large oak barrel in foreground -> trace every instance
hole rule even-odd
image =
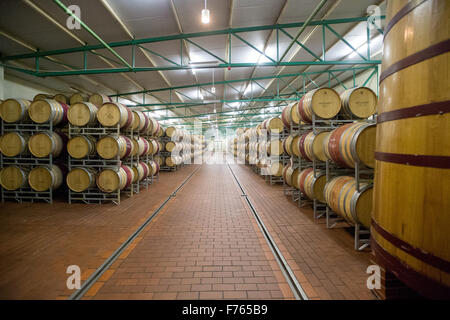
[[[376,158],[373,220],[371,229],[372,237],[371,243],[377,262],[393,273],[404,283],[425,297],[449,299],[450,295],[450,88],[450,0],[432,0],[417,2],[396,0],[388,2],[382,66],[380,81],[380,101],[378,105],[378,118],[375,160]]]

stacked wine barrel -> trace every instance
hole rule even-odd
[[[148,187],[148,178],[157,175],[159,171],[159,163],[152,158],[160,151],[161,146],[157,139],[161,129],[158,121],[139,110],[134,110],[117,102],[112,102],[106,95],[94,94],[88,98],[80,96],[74,97],[68,112],[68,120],[70,124],[70,137],[67,147],[69,158],[69,172],[66,179],[69,190],[69,202],[87,198],[113,199],[113,194],[120,202],[120,192],[126,190],[131,194],[139,191],[139,185],[143,184]]]
[[[48,202],[53,202],[53,192],[64,184],[64,176],[66,172],[65,147],[67,140],[67,114],[69,107],[66,103],[66,97],[62,93],[54,96],[37,95],[32,102],[25,99],[6,99],[0,105],[0,116],[2,121],[3,133],[0,137],[0,150],[3,166],[0,173],[0,184],[2,188],[3,199],[14,199],[18,201],[26,201],[44,200]]]

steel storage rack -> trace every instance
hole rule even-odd
[[[7,190],[0,186],[1,192],[1,199],[3,203],[6,200],[14,200],[20,203],[25,202],[34,202],[43,201],[52,204],[55,194],[55,190],[51,187],[46,191],[35,191],[29,186],[20,188],[16,190]],[[50,169],[53,165],[55,160],[51,152],[47,157],[40,158],[35,157],[29,153],[20,155],[13,157],[7,157],[0,152],[0,168],[7,166],[29,167],[31,169],[38,166],[44,166]],[[51,134],[55,131],[52,118],[48,123],[41,124],[20,122],[16,123],[7,123],[1,120],[1,136],[9,132],[16,132],[29,134],[30,136],[37,133],[46,133]]]
[[[119,190],[109,193],[103,192],[95,186],[82,192],[75,192],[69,189],[68,198],[69,203],[81,202],[89,204],[98,204],[106,202],[111,202],[116,204],[120,204],[121,196],[121,191]],[[103,169],[116,169],[120,167],[121,163],[121,160],[118,154],[115,159],[102,159],[96,152],[95,155],[90,155],[84,158],[78,159],[68,156],[68,166],[69,172],[76,167],[90,168],[96,171],[96,173]],[[102,137],[109,135],[116,137],[120,136],[120,128],[118,124],[116,127],[104,127],[99,124],[85,127],[79,127],[69,124],[69,139],[79,135],[89,135],[95,137],[97,141]]]

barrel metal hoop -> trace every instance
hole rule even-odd
[[[384,122],[403,119],[420,117],[424,116],[440,114],[439,115],[445,114],[450,112],[450,100],[445,100],[447,101],[436,102],[400,109],[384,112],[378,115],[377,120],[377,125]]]
[[[397,278],[410,287],[414,289],[427,298],[436,299],[447,299],[450,295],[450,288],[416,271],[397,258],[392,255],[379,245],[372,235],[370,243],[377,261],[389,271],[393,273]]]
[[[440,270],[445,272],[450,273],[450,262],[425,251],[419,248],[414,247],[410,244],[399,238],[383,228],[373,219],[372,220],[371,225],[377,233],[394,246],[402,250],[412,256],[423,262],[432,266]]]
[[[412,10],[429,0],[414,0],[409,2],[406,5],[398,11],[396,15],[393,16],[387,25],[384,30],[384,39],[385,39],[390,30],[405,16],[411,12]]]
[[[442,169],[450,169],[450,156],[442,156],[422,155],[406,154],[402,154],[382,152],[375,152],[375,159],[379,161],[388,162],[406,165],[410,165],[414,166],[435,168]]]
[[[434,57],[448,52],[450,49],[450,39],[448,39],[443,41],[436,44],[432,45],[427,48],[417,52],[393,64],[383,71],[380,77],[380,84],[388,77],[393,74],[406,68]]]
[[[368,184],[361,188],[359,192],[357,191],[354,193],[350,201],[350,212],[356,223],[361,224],[362,224],[359,220],[356,213],[356,209],[357,201],[362,194],[369,189],[373,187],[372,186],[371,184]]]
[[[337,203],[337,207],[338,209],[341,201],[341,197],[343,197],[343,202],[342,200],[343,205],[342,210],[343,210],[342,214],[345,220],[349,223],[350,223],[347,218],[347,214],[345,208],[345,204],[351,188],[348,188],[344,195],[343,193],[345,188],[349,183],[352,183],[351,179],[350,181],[347,181],[341,188],[339,192],[339,194]]]

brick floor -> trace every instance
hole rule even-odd
[[[52,205],[43,203],[29,204],[21,204],[9,202],[0,205],[0,299],[53,299],[70,295],[72,291],[66,290],[66,267],[73,264],[80,266],[83,280],[91,273],[100,266],[107,257],[142,224],[149,214],[154,211],[181,182],[197,167],[191,164],[174,173],[161,173],[160,180],[141,193],[130,198],[123,198],[119,206],[112,204],[96,205],[74,204],[70,205],[66,202],[57,201]],[[101,278],[105,280],[112,275],[110,271]]]
[[[86,295],[85,299],[292,299],[293,295],[229,171],[225,165],[204,165],[164,208],[158,216],[127,249]],[[54,205],[6,203],[0,206],[0,299],[56,299],[65,298],[72,293],[64,287],[68,276],[65,272],[68,265],[75,264],[81,267],[83,280],[87,278],[161,203],[194,169],[193,164],[173,173],[163,173],[159,181],[148,190],[123,201],[121,205],[71,205],[58,201]],[[314,299],[374,299],[365,286],[367,276],[365,269],[370,264],[368,252],[354,252],[352,235],[342,229],[326,229],[322,220],[316,221],[312,218],[312,210],[305,208],[300,209],[283,195],[282,186],[271,186],[245,166],[234,165],[234,170],[263,220],[309,298]]]
[[[130,253],[119,258],[120,262],[111,277],[98,289],[92,289],[92,299],[107,299],[113,294],[149,293],[153,299],[292,299],[293,295],[288,286],[271,252],[244,201],[227,167],[222,165],[204,165],[167,205],[146,229]]]
[[[299,281],[310,299],[375,299],[366,286],[367,275],[366,270],[369,263],[369,250],[358,252],[353,249],[353,236],[343,228],[327,229],[324,223],[324,219],[314,220],[312,208],[298,208],[288,197],[284,196],[282,185],[270,185],[248,167],[244,165],[232,165],[233,170],[241,183],[267,228],[290,265]]]

